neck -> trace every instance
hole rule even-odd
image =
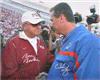
[[[75,23],[67,23],[66,25],[65,23],[64,35],[66,35],[72,31],[75,27]]]

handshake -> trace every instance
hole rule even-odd
[[[41,74],[40,72],[38,76],[36,76],[35,80],[47,80],[47,78],[48,74],[44,72],[41,72]]]

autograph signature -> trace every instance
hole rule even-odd
[[[62,73],[63,76],[65,76],[69,73],[70,69],[69,70],[69,65],[68,65],[65,63],[59,63],[55,65],[55,69],[59,69]]]
[[[35,61],[39,62],[40,60],[35,57],[36,56],[30,55],[26,53],[22,58],[23,59],[23,63],[29,63]]]

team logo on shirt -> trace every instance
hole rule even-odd
[[[36,56],[30,55],[27,53],[21,58],[23,59],[23,63],[29,63],[35,61],[39,62],[40,60],[35,57]]]

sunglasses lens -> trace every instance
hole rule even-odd
[[[30,24],[34,27],[36,27],[40,25],[41,27],[45,26],[45,22],[44,21],[37,24]]]
[[[30,24],[34,27],[36,27],[40,24]]]

